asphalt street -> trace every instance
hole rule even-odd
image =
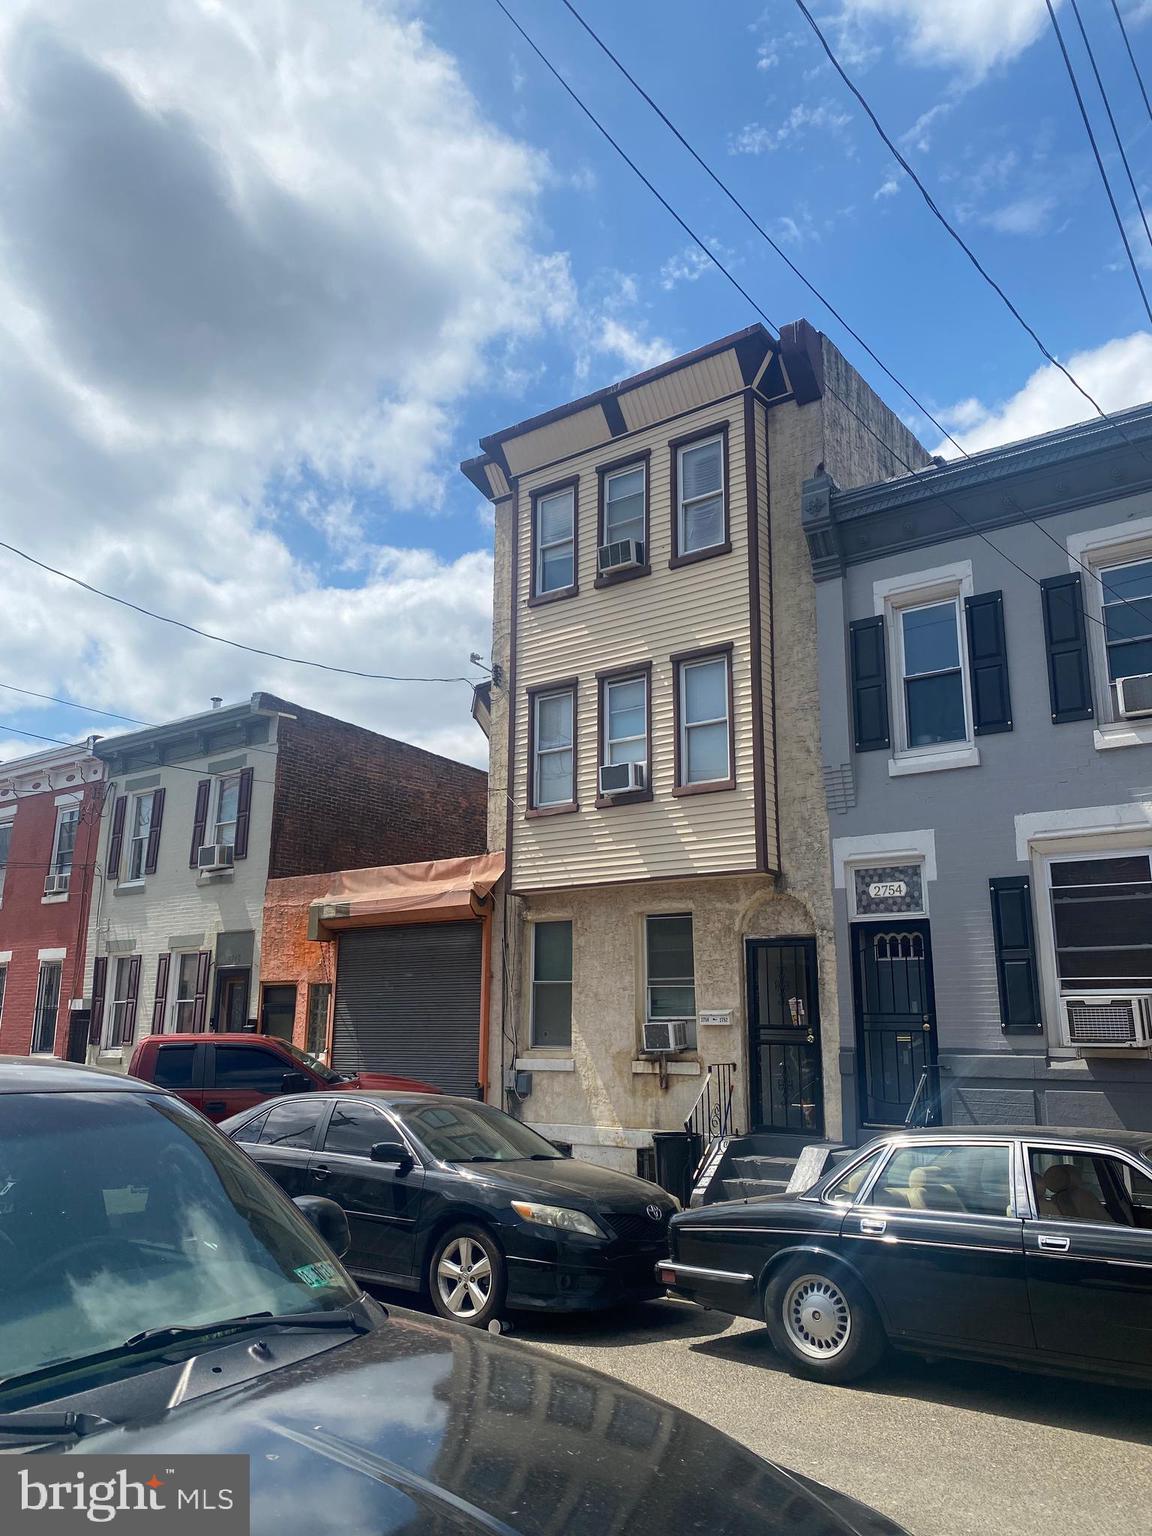
[[[1152,1391],[1097,1385],[957,1362],[927,1363],[899,1354],[854,1387],[828,1387],[795,1379],[782,1367],[762,1326],[668,1299],[609,1314],[518,1318],[511,1336],[614,1376],[697,1415],[759,1453],[835,1487],[891,1515],[916,1536],[1144,1536],[1152,1532]]]

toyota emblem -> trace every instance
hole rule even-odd
[[[649,1204],[646,1208],[646,1213],[651,1220],[658,1221],[662,1219],[664,1214],[662,1208],[655,1204]]]

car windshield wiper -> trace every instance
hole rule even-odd
[[[96,1415],[67,1411],[62,1413],[0,1413],[0,1447],[6,1449],[76,1440],[102,1429],[112,1427],[111,1421]]]
[[[171,1325],[144,1330],[130,1337],[120,1345],[88,1355],[55,1361],[21,1374],[0,1379],[0,1389],[27,1384],[72,1371],[109,1363],[171,1344],[265,1327],[297,1327],[309,1329],[342,1329],[360,1333],[369,1332],[369,1325],[350,1310],[341,1308],[335,1310],[278,1314],[267,1312],[248,1314],[201,1325]]]

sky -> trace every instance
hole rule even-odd
[[[469,716],[470,653],[489,651],[492,511],[456,468],[483,435],[752,323],[757,314],[621,161],[489,0],[4,0],[0,31],[0,540],[130,602],[249,645],[356,670],[450,681],[391,683],[292,665],[203,640],[93,595],[0,547],[0,761],[47,748],[26,732],[71,741],[128,728],[99,710],[157,723],[264,689],[451,756],[483,763],[486,743]],[[575,6],[794,261],[968,451],[1086,419],[1091,409],[1050,366],[938,225],[820,51],[794,0],[572,0]],[[1050,348],[1109,411],[1152,398],[1152,331],[1092,159],[1043,0],[821,0],[814,12],[884,124],[946,212]],[[943,439],[703,175],[559,0],[505,0],[557,69],[776,325],[805,317],[828,334],[934,452]],[[1080,4],[1139,189],[1152,201],[1152,127],[1108,3]],[[1137,255],[1152,289],[1152,257],[1066,0],[1057,7]],[[1118,0],[1146,78],[1152,83],[1152,0]],[[76,702],[76,708],[28,697],[7,684]]]

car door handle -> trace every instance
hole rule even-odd
[[[325,1165],[313,1166],[311,1171],[314,1178],[321,1181],[329,1178],[331,1170]]]
[[[225,1101],[219,1101],[214,1100],[206,1102],[205,1109],[207,1113],[224,1113],[227,1109],[227,1105]]]
[[[880,1218],[862,1217],[860,1221],[860,1229],[862,1233],[873,1235],[882,1235],[886,1229],[886,1221]]]
[[[1064,1252],[1070,1249],[1070,1238],[1046,1234],[1039,1234],[1038,1239],[1038,1246],[1042,1249]]]

